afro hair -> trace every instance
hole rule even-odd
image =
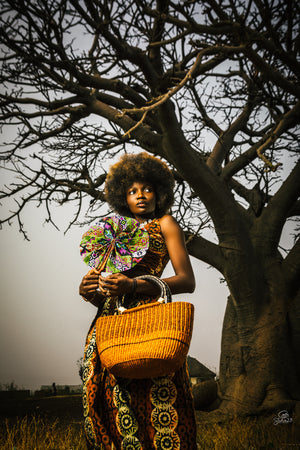
[[[114,211],[119,214],[125,216],[132,216],[126,201],[126,196],[128,188],[136,181],[146,181],[153,186],[156,196],[156,217],[161,217],[169,211],[174,201],[174,181],[173,174],[165,163],[159,159],[143,151],[142,153],[130,155],[126,154],[115,164],[111,166],[106,178],[105,187],[105,199]]]

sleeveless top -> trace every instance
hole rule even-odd
[[[196,450],[196,427],[195,414],[186,364],[174,374],[153,379],[117,379],[103,368],[98,355],[96,343],[96,329],[95,322],[99,316],[111,315],[116,313],[117,297],[107,297],[103,306],[98,312],[90,328],[86,341],[84,356],[83,390],[84,425],[88,450],[147,450],[178,449]],[[160,277],[169,259],[167,248],[161,230],[159,219],[155,219],[145,226],[150,238],[148,251],[142,260],[133,268],[125,272],[126,276],[133,277],[148,274]],[[125,306],[130,307],[156,300],[157,296],[151,296],[138,293],[132,296],[128,293]]]

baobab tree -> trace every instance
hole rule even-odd
[[[71,224],[92,218],[105,200],[103,192],[107,163],[119,152],[143,149],[164,159],[172,168],[176,181],[176,202],[173,213],[185,230],[190,254],[214,267],[224,276],[230,292],[223,324],[219,383],[220,411],[245,414],[294,405],[300,398],[300,293],[299,289],[300,247],[295,221],[294,239],[289,248],[282,249],[280,241],[285,223],[296,219],[300,209],[299,115],[300,110],[299,61],[299,4],[295,1],[273,0],[233,1],[215,0],[192,1],[98,0],[2,0],[1,33],[2,66],[1,119],[4,141],[2,154],[4,166],[17,176],[1,190],[2,199],[15,199],[15,209],[2,218],[2,223],[17,219],[21,231],[26,234],[21,214],[29,201],[44,202],[51,222],[51,202],[74,203],[74,217]],[[208,227],[215,231],[215,239],[205,232]]]

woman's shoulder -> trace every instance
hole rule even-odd
[[[163,234],[167,233],[172,230],[177,231],[181,230],[180,226],[179,225],[174,217],[168,214],[166,214],[159,219],[161,230]]]
[[[164,224],[175,223],[177,224],[177,222],[172,215],[168,214],[165,214],[165,215],[159,218],[159,220],[160,224]]]

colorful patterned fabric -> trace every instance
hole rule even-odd
[[[106,264],[105,272],[111,273],[122,272],[129,270],[142,260],[148,250],[149,244],[149,237],[147,231],[139,226],[139,222],[132,218],[116,215],[109,217],[105,217],[89,228],[89,229],[82,237],[80,245],[80,253],[85,263],[92,267],[98,268],[107,255],[108,257]]]
[[[100,450],[196,450],[196,427],[194,410],[189,378],[186,365],[174,374],[168,376],[151,379],[117,379],[106,371],[101,365],[96,348],[96,331],[95,322],[99,315],[114,315],[117,299],[113,297],[107,297],[104,306],[94,319],[87,337],[84,358],[84,373],[83,398],[85,429],[89,449]],[[145,226],[149,234],[149,249],[143,260],[132,269],[125,273],[131,276],[136,276],[150,273],[160,277],[169,259],[167,248],[160,229],[159,219]],[[137,294],[134,298],[127,298],[128,307],[155,301],[156,297]]]

